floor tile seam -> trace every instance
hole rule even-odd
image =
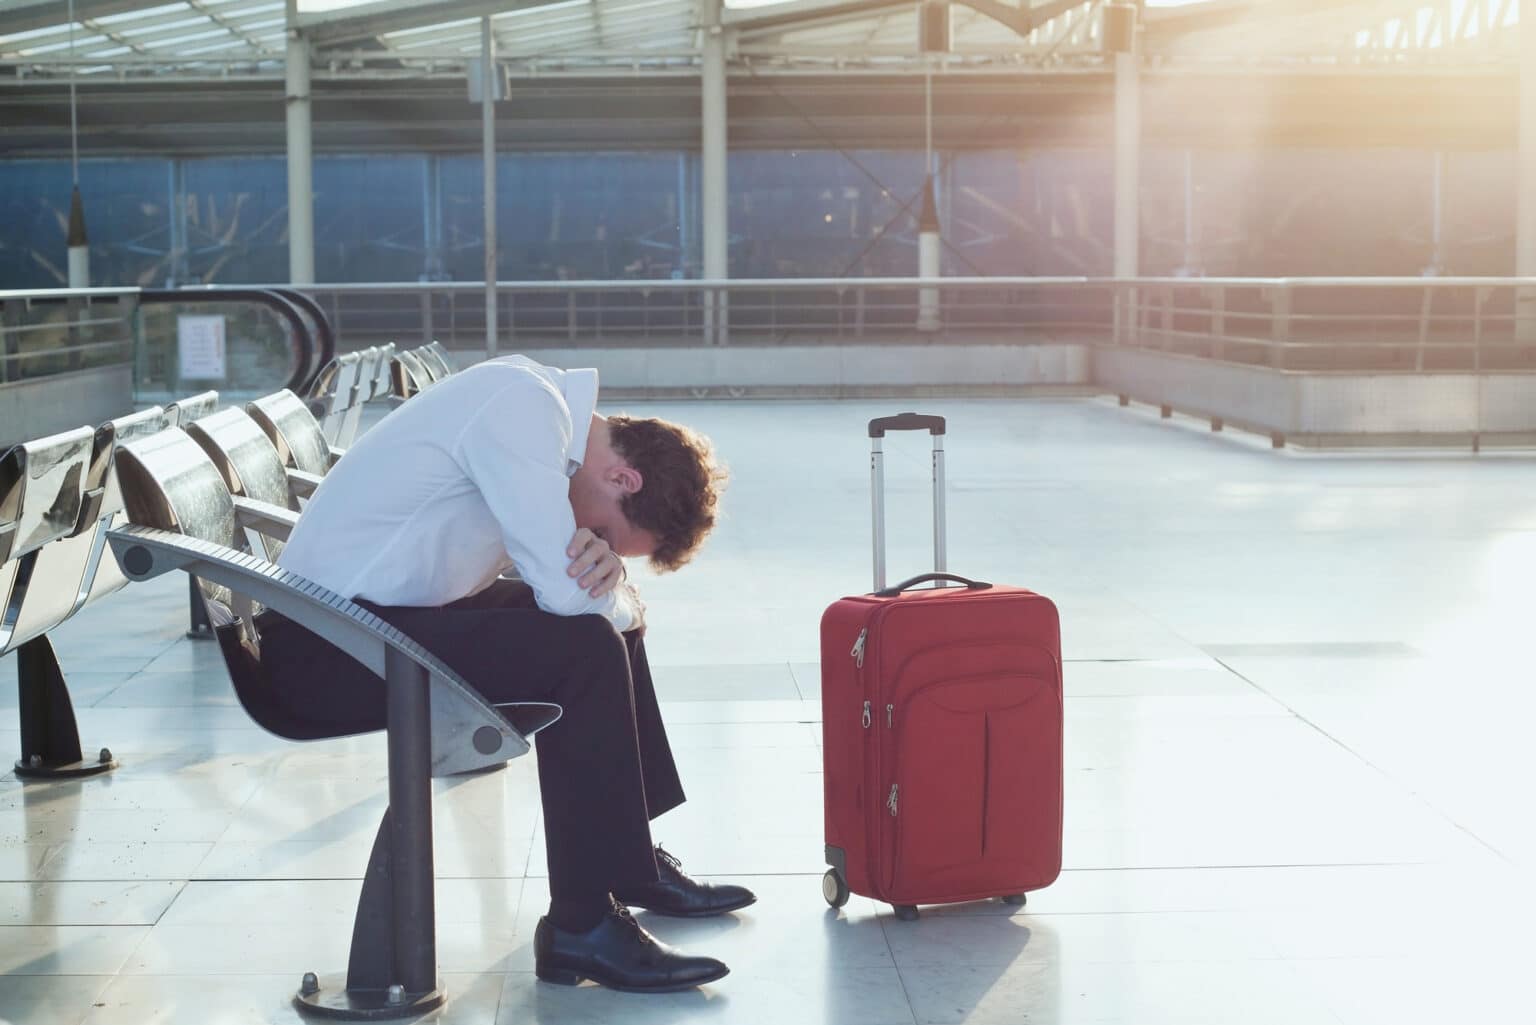
[[[878,914],[876,920],[880,927],[890,966],[895,969],[898,983],[901,988],[903,1000],[914,1025],[920,1025],[910,990],[901,972],[892,943],[888,923],[893,920]],[[842,918],[847,917],[839,910],[837,917]]]
[[[1256,691],[1273,700],[1290,714],[1407,796],[1438,819],[1473,841],[1508,867],[1519,868],[1518,864],[1503,852],[1428,799],[1423,792],[1397,777],[1348,744],[1342,739],[1222,659],[1217,657],[1217,662]]]
[[[1070,962],[1073,966],[1136,965],[1218,965],[1251,964],[1278,965],[1287,964],[1287,958],[1277,953],[1258,955],[1249,954],[1168,956],[1158,955],[1145,957],[1065,955],[1058,953],[1034,958],[1015,956],[1007,960],[965,959],[934,960],[923,958],[902,958],[893,963],[899,973],[904,969],[957,969],[962,968],[1001,969],[1005,970],[1017,966],[1057,966]]]

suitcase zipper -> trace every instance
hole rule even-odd
[[[887,724],[888,728],[894,728],[894,704],[887,704],[886,706]]]
[[[896,817],[898,813],[898,806],[899,784],[893,783],[891,787],[886,805],[892,817]]]
[[[856,668],[862,668],[864,663],[865,649],[865,645],[868,632],[868,627],[864,627],[860,632],[849,654],[855,658]]]
[[[872,723],[871,706],[871,702],[866,700],[863,704],[862,725],[864,729],[869,729]]]

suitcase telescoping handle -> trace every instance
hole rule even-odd
[[[872,419],[868,426],[871,448],[874,590],[879,592],[885,589],[885,550],[883,440],[886,431],[928,430],[933,440],[932,467],[933,493],[934,573],[943,573],[946,567],[945,535],[944,452],[945,419],[941,416],[905,412],[897,415]]]

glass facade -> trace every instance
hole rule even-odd
[[[1142,158],[1142,273],[1248,276],[1472,274],[1512,274],[1516,168],[1514,152],[1359,151],[1148,151]],[[649,153],[502,154],[498,168],[499,267],[502,280],[695,278],[701,270],[697,154]],[[132,158],[81,162],[81,184],[90,236],[93,283],[100,285],[279,282],[287,279],[286,163],[280,156],[203,159]],[[729,162],[730,266],[733,277],[859,277],[915,274],[924,159],[919,152],[736,151]],[[1109,150],[967,151],[936,155],[946,275],[1108,275],[1112,270],[1113,184]],[[480,280],[483,263],[480,159],[475,155],[318,156],[314,169],[317,279],[322,282]],[[65,241],[70,179],[67,161],[0,161],[0,286],[16,288],[57,287],[66,281]]]

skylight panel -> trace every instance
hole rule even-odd
[[[93,22],[106,26],[114,26],[166,14],[181,12],[186,13],[192,13],[191,9],[187,4],[179,2],[165,5],[149,7],[128,12],[92,18]]]

